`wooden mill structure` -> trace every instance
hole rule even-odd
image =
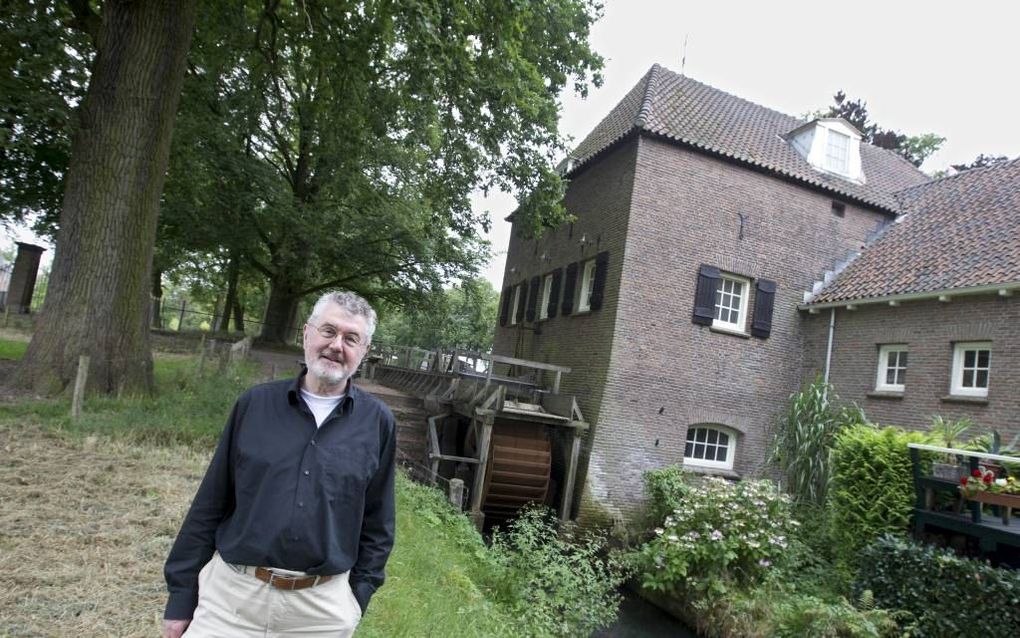
[[[375,345],[366,360],[365,378],[422,398],[429,414],[421,426],[426,432],[426,455],[421,461],[428,466],[431,477],[462,478],[469,487],[469,512],[479,528],[486,522],[501,522],[513,517],[525,504],[537,502],[555,507],[563,521],[570,517],[582,436],[589,426],[582,416],[574,396],[560,392],[562,376],[570,372],[568,367],[483,353],[456,351],[432,351],[415,348]]]

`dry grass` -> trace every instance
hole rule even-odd
[[[0,574],[4,574],[0,595],[0,636],[158,636],[166,597],[161,567],[209,457],[185,447],[171,448],[133,445],[93,436],[82,438],[66,436],[31,422],[15,425],[0,422]]]

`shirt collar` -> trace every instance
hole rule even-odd
[[[287,396],[289,404],[293,406],[300,405],[301,401],[300,397],[301,385],[304,377],[308,372],[307,367],[303,366],[301,371],[293,381],[289,384]],[[356,399],[360,399],[362,390],[359,388],[349,378],[344,398],[340,404],[345,408],[353,408]]]

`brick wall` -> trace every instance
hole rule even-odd
[[[579,518],[627,518],[641,501],[641,476],[646,470],[682,462],[687,427],[700,423],[722,424],[739,434],[735,473],[744,477],[760,471],[765,452],[765,429],[802,378],[803,321],[795,307],[821,274],[856,249],[887,216],[847,203],[843,217],[833,214],[831,196],[656,139],[633,138],[584,170],[568,185],[567,209],[578,217],[572,229],[564,225],[536,241],[510,240],[504,287],[608,249],[609,268],[603,309],[591,314],[556,318],[541,325],[541,335],[517,327],[497,329],[496,352],[573,367],[562,387],[578,395],[581,408],[594,426],[585,444]],[[771,336],[767,339],[741,338],[691,323],[698,268],[703,263],[753,279],[764,278],[778,282]]]
[[[906,301],[896,308],[885,305],[861,305],[856,310],[836,309],[830,380],[841,398],[857,402],[873,422],[917,429],[928,429],[932,415],[939,414],[948,419],[970,418],[975,425],[968,434],[972,436],[994,429],[1000,431],[1006,444],[1020,432],[1020,308],[1018,297],[981,296],[957,297],[946,303],[935,300]],[[992,341],[992,348],[987,403],[959,402],[948,399],[954,342],[958,341]],[[875,392],[879,344],[908,344],[908,360],[905,388],[901,397],[882,396]],[[805,379],[810,379],[823,373],[830,311],[826,308],[817,315],[806,315]]]

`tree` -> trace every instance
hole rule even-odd
[[[482,278],[472,278],[432,294],[421,305],[393,308],[382,308],[381,319],[375,340],[384,343],[422,347],[431,349],[456,348],[479,352],[491,351],[496,321],[499,294],[488,281]]]
[[[869,120],[866,102],[859,99],[850,101],[844,91],[840,90],[833,97],[835,103],[821,116],[826,117],[841,117],[855,126],[864,135],[864,140],[879,147],[893,150],[918,167],[946,141],[944,137],[931,133],[912,136],[908,136],[892,129],[886,130]]]
[[[152,391],[152,365],[148,337],[150,274],[157,218],[185,65],[195,17],[195,1],[150,0],[134,2],[107,0],[98,15],[85,0],[70,1],[74,27],[87,35],[95,49],[88,89],[77,112],[78,125],[72,141],[49,289],[41,318],[16,377],[42,392],[56,392],[67,386],[75,374],[79,354],[91,355],[89,386],[107,392],[123,389]]]
[[[1000,166],[1011,160],[1006,156],[999,156],[979,154],[970,164],[957,164],[951,165],[953,169],[960,172],[977,168],[995,167]]]

